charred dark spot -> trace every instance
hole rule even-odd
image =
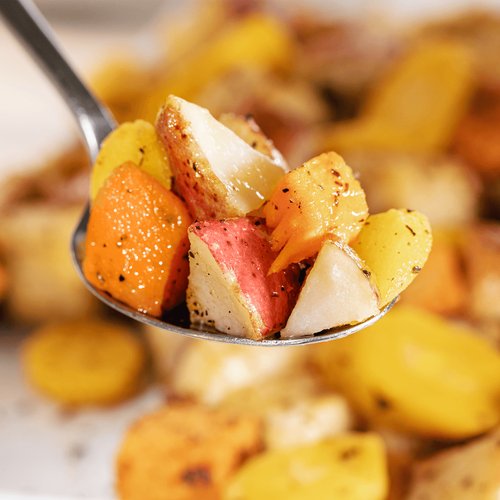
[[[333,175],[339,178],[341,177],[340,173],[334,169],[332,169],[331,172]]]
[[[190,485],[201,486],[209,486],[212,482],[211,473],[209,467],[205,466],[202,466],[194,468],[188,469],[183,473],[182,477],[182,481]]]
[[[463,490],[471,488],[474,484],[474,479],[470,476],[467,476],[463,477],[460,483]]]
[[[290,189],[286,188],[281,191],[284,193],[286,193],[290,191],[288,190]]]
[[[405,226],[412,234],[414,236],[416,235],[415,231],[408,225],[405,225]]]
[[[294,200],[290,199],[289,200],[290,203],[294,203]]]
[[[391,404],[389,402],[385,397],[381,396],[377,396],[375,399],[375,402],[378,408],[382,410],[387,410],[391,408]]]
[[[198,309],[195,309],[194,311],[196,315],[199,315],[200,314]]]
[[[143,148],[139,148],[140,151],[143,155],[145,152]]]
[[[194,255],[192,251],[190,251],[189,254],[190,257],[194,259],[195,256]]]
[[[336,359],[336,364],[340,367],[344,368],[348,367],[351,363],[351,360],[349,356],[345,354],[340,354]]]
[[[194,227],[198,230],[201,230],[201,226],[198,225]]]
[[[416,274],[420,272],[421,271],[421,267],[419,266],[414,266],[412,269],[412,273]]]
[[[252,142],[251,146],[253,147],[251,148],[256,148],[257,144],[257,143],[255,140],[254,142]]]
[[[197,166],[195,162],[194,161],[192,167],[195,172],[197,171]]]
[[[281,288],[282,291],[285,291],[285,289],[283,285]]]
[[[359,449],[355,447],[351,447],[341,452],[340,457],[339,457],[341,461],[346,461],[351,459],[359,455],[360,454],[360,450]]]
[[[125,277],[124,276],[120,274],[119,277],[119,281],[121,282],[125,281]]]
[[[254,224],[256,226],[260,226],[261,224],[261,222],[259,221],[255,221]]]
[[[68,453],[69,457],[73,459],[78,460],[82,459],[86,454],[86,450],[85,446],[79,443],[76,443],[69,448]]]
[[[108,246],[105,244],[103,244],[103,248],[106,248]]]
[[[246,120],[249,121],[247,120],[252,120],[254,118],[252,114],[247,114],[245,117]]]
[[[222,223],[226,221],[226,219],[220,219],[221,224]]]
[[[318,188],[321,190],[324,190],[324,187],[320,184],[318,184]]]
[[[410,213],[415,211],[412,209],[406,209],[407,213]]]
[[[366,277],[370,278],[371,276],[371,272],[365,269],[363,269],[363,273]]]

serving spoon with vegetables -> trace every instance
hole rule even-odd
[[[1,0],[0,5],[0,13],[15,34],[56,87],[70,108],[79,125],[91,159],[93,164],[98,156],[100,146],[106,137],[117,127],[117,123],[107,108],[98,101],[75,73],[58,48],[52,30],[42,15],[29,0]],[[189,324],[189,319],[175,317],[175,311],[159,319],[135,310],[93,286],[84,276],[83,267],[84,250],[91,207],[88,205],[72,236],[70,248],[76,270],[83,282],[92,293],[109,306],[135,320],[157,327],[166,331],[195,338],[228,343],[265,346],[296,345],[327,341],[344,337],[371,325],[384,316],[397,300],[397,296],[388,302],[378,313],[364,321],[351,325],[345,325],[313,334],[292,336],[292,338],[282,338],[279,332],[260,341],[225,334],[205,325],[197,327]]]

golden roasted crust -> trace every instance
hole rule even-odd
[[[118,496],[124,500],[213,500],[219,499],[222,490],[230,477],[247,458],[260,451],[262,444],[262,430],[260,421],[254,417],[236,415],[228,412],[212,410],[193,404],[175,404],[143,417],[130,428],[120,448],[116,462]]]
[[[201,220],[223,218],[227,216],[227,208],[224,201],[230,194],[227,188],[213,172],[195,140],[189,132],[189,123],[182,117],[179,101],[171,95],[160,109],[156,123],[157,131],[167,151],[170,165],[175,178],[175,187],[186,203],[193,217]],[[235,213],[234,216],[244,216],[244,213]]]

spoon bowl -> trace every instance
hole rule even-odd
[[[50,26],[35,6],[28,0],[1,0],[0,5],[0,13],[14,33],[57,88],[74,115],[79,125],[92,162],[96,160],[101,143],[117,125],[109,110],[95,98],[67,61],[59,49]],[[93,287],[85,278],[82,268],[87,227],[90,213],[90,208],[88,204],[71,238],[70,249],[76,270],[82,281],[93,294],[109,306],[132,319],[148,324],[169,332],[195,338],[226,343],[263,346],[299,345],[327,341],[344,337],[372,325],[388,312],[397,300],[397,297],[375,316],[355,325],[347,325],[323,331],[316,334],[286,339],[281,339],[278,333],[259,341],[227,335],[205,325],[198,327],[190,325],[185,305],[167,313],[160,319],[141,313],[116,300],[108,294]]]

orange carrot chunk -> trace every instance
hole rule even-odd
[[[264,210],[268,227],[274,228],[272,235],[273,250],[281,251],[268,272],[273,273],[313,256],[318,252],[327,234],[334,234],[349,243],[355,239],[369,214],[364,192],[349,167],[339,155],[330,151],[314,158],[297,169],[286,174],[277,186]]]
[[[127,162],[113,171],[100,190],[94,203],[88,224],[84,273],[87,280],[97,288],[105,291],[115,298],[140,311],[155,316],[161,316],[162,310],[171,308],[183,300],[186,288],[189,269],[187,254],[189,247],[187,229],[192,221],[183,201],[148,174],[131,162]]]

